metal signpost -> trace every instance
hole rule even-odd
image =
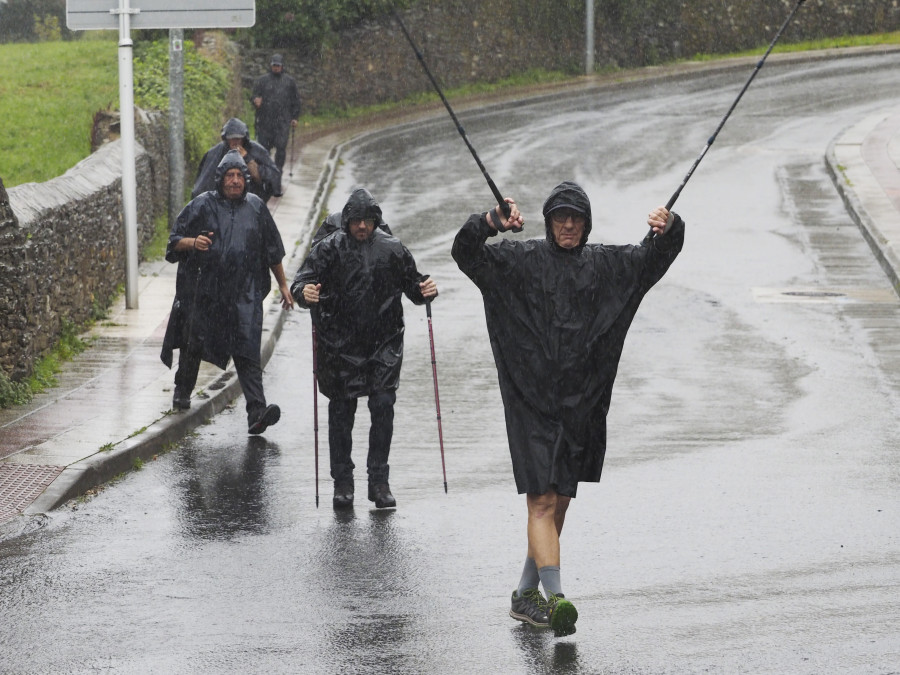
[[[183,29],[169,29],[169,189],[168,212],[170,225],[174,223],[184,203],[184,182],[185,178],[184,161],[184,90]]]
[[[131,29],[222,28],[251,27],[255,22],[255,0],[76,0],[66,0],[66,22],[69,30],[119,30],[119,78],[122,155],[122,187],[126,253],[126,308],[138,309],[138,265],[133,73],[133,45],[130,35]],[[139,7],[131,7],[132,1]]]

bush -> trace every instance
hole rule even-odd
[[[0,409],[27,403],[32,400],[35,394],[57,385],[56,374],[61,371],[62,363],[70,360],[90,345],[79,337],[74,323],[63,319],[58,341],[52,350],[37,362],[31,375],[21,382],[12,382],[4,372],[0,369]]]
[[[231,88],[231,74],[227,67],[206,59],[199,54],[191,41],[185,41],[183,58],[184,66],[184,98],[185,152],[186,161],[189,166],[197,166],[208,148],[220,140],[219,134],[223,123],[222,117],[225,103]],[[135,104],[141,108],[164,111],[169,110],[169,48],[168,40],[136,45],[134,61]]]
[[[66,0],[9,0],[4,3],[0,1],[0,42],[33,42],[43,40],[73,39],[74,34],[65,27],[66,15]]]
[[[257,47],[290,47],[305,53],[315,53],[335,39],[339,31],[357,25],[363,21],[387,14],[394,10],[403,10],[414,4],[416,0],[258,0],[256,7],[256,26],[246,31]]]
[[[27,403],[32,400],[33,396],[30,388],[27,383],[19,382],[14,382],[9,379],[5,372],[0,369],[0,408],[6,408]]]

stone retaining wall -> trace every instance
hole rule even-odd
[[[105,307],[125,278],[125,246],[121,196],[121,141],[109,142],[61,176],[44,183],[28,183],[0,192],[0,368],[14,381],[31,374],[34,363],[57,342],[63,320],[79,325],[89,319],[94,311]],[[164,115],[139,113],[135,130],[141,143],[136,149],[138,234],[140,248],[153,237],[155,216],[166,213],[168,192],[167,135]]]
[[[538,2],[531,0],[433,0],[401,14],[404,22],[442,88],[448,89],[480,81],[495,81],[532,69],[561,70],[576,74],[584,71],[584,3]],[[699,54],[724,53],[767,45],[797,2],[793,0],[648,0],[636,10],[634,0],[605,0],[596,4],[595,67],[639,67]],[[267,71],[269,58],[274,50],[284,54],[286,71],[297,80],[307,113],[400,100],[414,94],[432,91],[430,83],[395,20],[390,16],[343,33],[337,43],[313,55],[290,49],[247,50],[243,60],[243,85],[249,89],[254,78]],[[781,39],[785,42],[900,29],[900,1],[891,0],[806,0]]]
[[[44,183],[20,185],[5,193],[0,182],[0,369],[15,380],[30,373],[34,362],[55,343],[63,320],[81,323],[108,300],[124,280],[124,229],[122,225],[118,142],[103,147],[61,177]],[[523,0],[432,0],[404,13],[402,18],[443,89],[479,82],[492,82],[537,68],[578,73],[584,69],[584,4]],[[596,5],[596,67],[636,67],[701,53],[721,53],[767,45],[797,0],[649,0],[636,9],[633,0],[606,0]],[[287,71],[296,78],[308,113],[392,101],[431,90],[431,85],[394,18],[387,17],[345,32],[335,44],[313,55],[281,48]],[[806,0],[785,35],[784,42],[848,34],[900,30],[900,0]],[[164,114],[140,114],[136,127],[142,147],[138,155],[138,213],[140,246],[152,236],[154,218],[167,212],[168,153]],[[254,78],[266,71],[272,50],[249,50],[243,55],[241,81],[248,90]]]

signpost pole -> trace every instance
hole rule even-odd
[[[139,276],[136,183],[136,150],[134,108],[133,46],[130,29],[179,29],[173,41],[172,50],[176,58],[183,58],[180,49],[184,27],[226,28],[249,27],[255,24],[255,0],[234,0],[225,7],[219,0],[162,0],[146,3],[144,9],[132,8],[129,0],[109,0],[110,6],[103,0],[66,0],[66,22],[69,30],[119,30],[118,48],[122,181],[121,179],[125,250],[126,308],[138,309],[138,280]],[[183,188],[175,188],[178,193],[173,201],[170,186],[170,201],[181,202],[183,198]],[[183,186],[183,148],[180,181]],[[183,100],[180,111],[183,130]],[[183,67],[178,67],[178,75],[183,76]],[[176,144],[183,143],[183,131]]]
[[[169,195],[169,227],[173,225],[184,203],[185,164],[184,159],[184,128],[183,41],[184,29],[174,28],[169,30]]]
[[[118,61],[119,66],[120,122],[122,154],[122,192],[125,235],[126,309],[138,309],[138,256],[136,190],[136,165],[134,111],[133,45],[130,33],[130,23],[131,15],[141,10],[131,10],[129,0],[119,0],[119,7],[109,11],[118,14],[119,26]]]
[[[586,44],[585,51],[585,75],[591,75],[594,71],[595,33],[595,9],[594,4],[595,0],[586,0],[585,23]]]

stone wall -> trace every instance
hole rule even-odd
[[[55,343],[62,321],[84,322],[98,305],[104,305],[124,280],[124,233],[121,204],[119,144],[112,141],[62,176],[42,184],[26,184],[4,191],[0,182],[0,368],[15,380],[30,373],[34,362]],[[477,82],[492,82],[536,68],[580,73],[584,62],[583,4],[520,0],[432,0],[421,3],[401,16],[437,80],[445,90]],[[605,0],[596,4],[595,67],[636,67],[701,53],[723,53],[768,44],[797,0],[643,0]],[[249,90],[255,77],[267,71],[272,51],[284,54],[287,71],[297,79],[307,113],[380,103],[432,91],[430,83],[394,18],[387,17],[345,32],[334,44],[313,54],[284,49],[248,50],[242,56],[241,84]],[[806,0],[785,35],[784,42],[849,34],[900,30],[900,0]],[[140,246],[152,237],[154,217],[167,213],[168,153],[164,114],[139,114],[136,129],[142,147],[138,155],[138,213]]]
[[[561,3],[532,0],[430,0],[401,15],[441,88],[448,89],[476,82],[493,82],[532,69],[561,70],[576,74],[584,71],[584,3]],[[724,53],[767,45],[797,2],[793,0],[643,0],[606,0],[596,3],[595,67],[638,67],[702,53]],[[311,55],[288,49],[247,50],[243,59],[243,84],[249,89],[254,78],[267,71],[270,53],[280,51],[286,59],[286,71],[297,80],[307,112],[320,112],[402,99],[413,94],[432,91],[430,83],[395,20],[390,16],[343,33],[335,44]],[[900,29],[900,0],[806,0],[781,39],[785,42]]]
[[[95,309],[105,307],[125,279],[125,247],[121,195],[121,141],[109,142],[60,177],[41,183],[26,183],[0,193],[0,368],[14,381],[31,374],[34,362],[56,344],[63,319],[79,325],[89,319]],[[168,180],[167,137],[164,115],[139,112],[135,130],[141,144],[136,148],[138,230],[139,248],[153,237],[155,216],[167,213]]]

